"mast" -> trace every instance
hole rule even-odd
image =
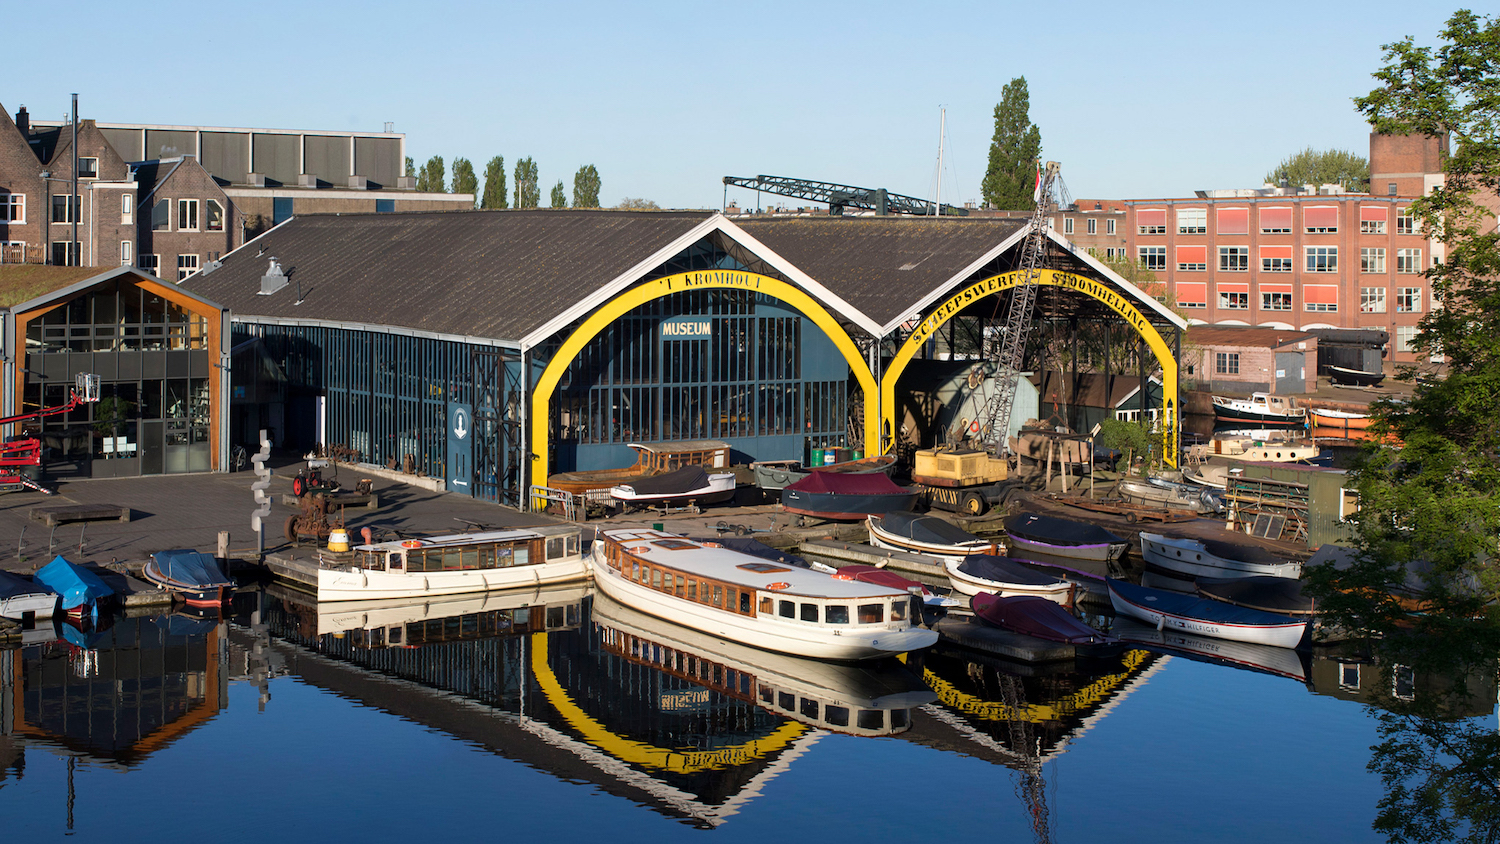
[[[933,211],[933,216],[941,216],[941,193],[943,173],[943,149],[945,137],[945,127],[946,111],[945,107],[940,107],[940,129],[937,166],[937,184],[936,199]]]

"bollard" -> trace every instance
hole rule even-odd
[[[229,555],[230,535],[230,531],[219,531],[217,535],[217,557],[220,559],[227,559]]]

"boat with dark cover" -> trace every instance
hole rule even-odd
[[[1000,597],[989,593],[979,593],[971,597],[970,605],[977,617],[994,626],[1047,640],[1076,645],[1093,645],[1114,642],[1113,638],[1084,624],[1056,603],[1037,596]]]
[[[871,515],[866,520],[871,546],[925,555],[941,559],[961,559],[972,554],[998,554],[1002,550],[993,542],[979,537],[940,517],[907,511],[895,511],[881,515]]]
[[[1013,544],[1011,552],[1014,556],[1018,550],[1033,551],[1054,556],[1097,561],[1111,561],[1120,559],[1128,548],[1128,543],[1125,539],[1102,528],[1088,523],[1052,516],[1021,512],[1006,518],[1004,527]]]
[[[1334,384],[1349,386],[1378,386],[1383,380],[1385,376],[1384,372],[1372,372],[1330,365],[1327,368],[1330,379]]]
[[[58,607],[59,597],[57,591],[48,586],[11,572],[0,571],[0,617],[21,620],[28,619],[46,619],[51,617]]]
[[[1001,556],[977,554],[961,560],[946,560],[944,566],[954,590],[970,596],[986,591],[1002,596],[1025,595],[1039,596],[1061,604],[1072,604],[1075,596],[1075,585],[1068,580],[1033,569],[1019,560]]]
[[[642,477],[610,488],[610,497],[628,504],[643,505],[678,502],[702,505],[724,502],[733,497],[735,490],[735,475],[731,472],[709,474],[701,465],[690,465],[664,474]]]
[[[914,506],[919,494],[918,490],[898,486],[882,473],[852,474],[815,472],[782,490],[781,504],[787,512],[833,520],[854,520],[895,511],[909,510]]]
[[[146,579],[175,594],[181,595],[190,606],[218,606],[229,598],[236,584],[223,571],[217,560],[212,555],[189,549],[178,549],[158,552],[147,562],[143,572]]]
[[[769,491],[778,491],[814,472],[830,472],[852,474],[863,474],[877,472],[889,474],[896,462],[895,454],[855,459],[839,463],[806,466],[798,460],[781,460],[759,461],[750,464],[758,488]]]
[[[1251,576],[1224,578],[1197,578],[1195,584],[1198,595],[1242,607],[1293,616],[1310,616],[1316,613],[1316,599],[1303,593],[1303,582],[1299,579],[1269,576]]]
[[[1308,633],[1309,620],[1240,607],[1210,599],[1141,586],[1110,578],[1107,581],[1113,606],[1118,614],[1131,617],[1163,630],[1171,629],[1199,635],[1284,648],[1295,648]]]

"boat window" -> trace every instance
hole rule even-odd
[[[520,566],[528,564],[530,550],[525,544],[511,548],[507,547],[498,548],[498,553],[502,556],[509,553],[511,557],[510,565]]]
[[[759,687],[759,697],[761,701],[767,704],[772,704],[774,701],[774,692],[771,687],[763,685]]]
[[[748,563],[737,566],[737,568],[758,573],[774,573],[790,571],[789,568],[778,566],[768,563]]]
[[[690,549],[700,547],[695,543],[681,539],[664,539],[651,542],[654,545],[669,550],[679,550]]]
[[[816,604],[806,603],[802,603],[801,608],[800,617],[802,621],[817,623],[819,620],[819,609]]]
[[[638,561],[632,561],[632,567],[631,580],[640,580],[640,565]]]
[[[566,553],[569,555],[578,555],[580,552],[580,536],[577,534],[571,534],[566,537],[565,545],[566,547]]]
[[[777,692],[777,703],[780,708],[789,712],[796,712],[796,706],[795,708],[796,699],[794,695],[786,692]]]
[[[684,576],[678,575],[675,579],[675,594],[678,598],[684,596],[686,580]]]
[[[828,605],[825,609],[825,621],[829,624],[849,624],[849,609],[847,605]]]
[[[387,569],[391,571],[402,571],[404,568],[404,558],[400,552],[390,552],[387,556]]]
[[[561,558],[565,553],[565,544],[564,537],[550,537],[546,540],[545,549],[546,558],[550,560]]]
[[[896,729],[906,728],[908,722],[909,714],[907,710],[894,710],[890,713],[891,717],[891,728]]]
[[[716,607],[722,607],[723,591],[721,585],[715,584],[712,588],[712,605]]]
[[[859,605],[857,609],[858,623],[863,624],[874,624],[883,622],[884,613],[884,604],[866,604],[864,605]]]
[[[459,549],[460,568],[467,570],[471,570],[479,568],[479,550],[477,546],[469,546]]]
[[[860,710],[857,720],[857,726],[861,729],[876,730],[884,728],[884,712],[880,710]]]
[[[795,618],[796,612],[796,607],[795,602],[783,600],[779,602],[779,616],[786,618]]]
[[[769,597],[762,597],[760,600],[759,613],[765,615],[769,615],[774,612],[773,605],[773,599]]]
[[[739,611],[744,614],[750,614],[751,610],[751,596],[749,592],[741,591],[739,595]]]
[[[849,709],[845,707],[829,705],[825,709],[825,721],[832,726],[836,726],[847,727],[849,723]]]
[[[820,704],[814,700],[803,698],[800,701],[800,712],[804,717],[812,719],[818,719],[820,714]]]
[[[731,611],[735,610],[737,603],[737,590],[732,587],[726,587],[726,597],[724,607]]]
[[[690,601],[697,601],[698,597],[698,592],[697,590],[698,584],[696,580],[689,579],[687,583],[687,591],[686,598]]]
[[[904,621],[906,619],[907,611],[910,602],[910,598],[894,601],[891,605],[890,620],[894,622]]]
[[[660,589],[662,585],[662,572],[658,569],[653,569],[651,572],[651,584],[653,588]]]

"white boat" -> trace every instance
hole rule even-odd
[[[1266,425],[1305,426],[1307,416],[1305,408],[1293,406],[1288,397],[1255,391],[1249,398],[1229,398],[1215,395],[1211,396],[1214,412],[1217,419],[1230,422],[1250,422]]]
[[[604,649],[637,664],[686,678],[690,682],[727,696],[754,702],[771,713],[820,729],[853,735],[878,736],[899,734],[911,728],[913,709],[935,701],[938,696],[904,666],[894,661],[882,666],[854,665],[808,659],[745,646],[647,615],[623,605],[604,594],[596,593],[592,600],[592,619]]]
[[[609,491],[610,497],[627,505],[674,504],[712,504],[729,500],[735,494],[736,476],[731,472],[708,473],[703,467],[694,465],[681,468],[669,473],[641,478],[612,487]]]
[[[1257,437],[1229,437],[1217,436],[1210,441],[1211,454],[1233,457],[1239,460],[1258,462],[1269,462],[1308,463],[1316,461],[1321,455],[1321,448],[1307,439],[1285,439]]]
[[[1228,475],[1231,467],[1225,464],[1203,464],[1198,466],[1189,466],[1182,469],[1183,481],[1218,490],[1226,489]]]
[[[1116,616],[1110,626],[1110,634],[1125,642],[1157,648],[1195,660],[1247,669],[1289,678],[1304,683],[1308,681],[1308,667],[1302,654],[1292,649],[1197,635],[1171,629],[1158,629],[1125,616]]]
[[[866,520],[870,544],[875,547],[924,555],[941,560],[961,560],[972,554],[1003,555],[1004,548],[992,541],[980,538],[939,517],[919,514],[908,511],[896,511],[881,515],[869,515]]]
[[[56,611],[59,603],[59,594],[52,589],[25,577],[8,572],[0,571],[0,617],[18,620],[51,618]]]
[[[571,524],[520,529],[448,535],[356,546],[351,563],[340,563],[322,555],[316,570],[316,597],[322,601],[436,597],[582,580],[589,574],[581,548],[580,528]]]
[[[1295,648],[1307,634],[1310,621],[1231,605],[1226,603],[1122,582],[1111,578],[1106,581],[1116,613],[1137,619],[1161,630],[1176,630],[1198,635],[1283,648]]]
[[[972,596],[982,593],[990,593],[999,597],[1030,596],[1042,597],[1065,606],[1071,606],[1074,602],[1076,589],[1073,583],[1065,579],[1030,568],[1021,561],[1006,557],[975,555],[963,560],[946,559],[944,566],[954,590],[965,595]]]
[[[1283,560],[1257,547],[1236,545],[1220,541],[1171,537],[1143,531],[1140,535],[1142,555],[1148,570],[1157,570],[1174,577],[1190,580],[1200,577],[1222,578],[1261,575],[1289,578],[1300,577],[1302,566],[1300,562]]]
[[[812,658],[854,661],[894,656],[935,644],[938,633],[912,625],[912,596],[900,590],[775,563],[721,547],[647,529],[602,530],[589,561],[597,589],[628,607],[708,634],[758,648]]]

